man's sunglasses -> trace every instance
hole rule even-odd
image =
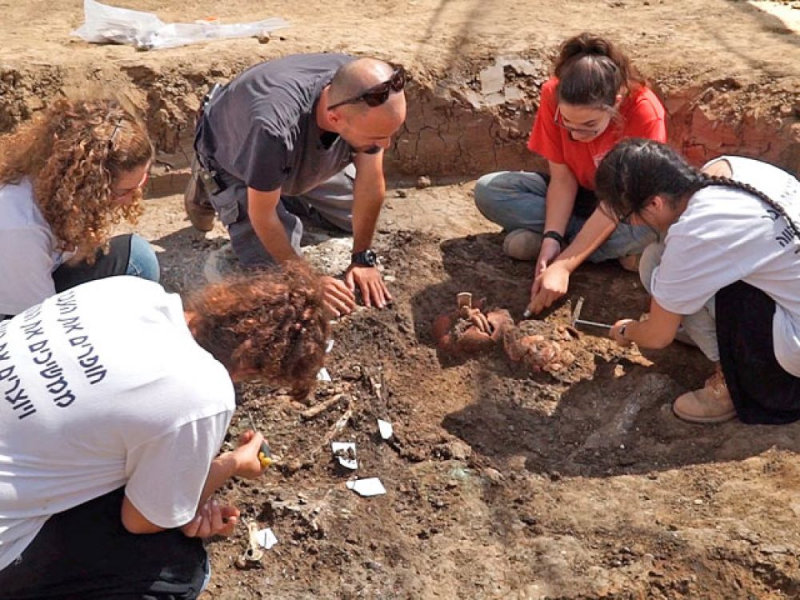
[[[406,82],[406,74],[402,66],[397,66],[389,79],[368,89],[359,95],[334,104],[328,107],[329,110],[348,104],[356,104],[363,101],[370,107],[376,107],[385,103],[392,92],[399,92],[403,90]]]

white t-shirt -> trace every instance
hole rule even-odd
[[[29,178],[24,178],[17,184],[0,185],[0,315],[15,315],[29,307],[39,303],[56,292],[51,274],[68,257],[56,249],[57,241],[35,202],[32,184]]]
[[[721,186],[700,189],[689,201],[686,209],[668,231],[661,263],[652,274],[652,295],[661,306],[671,312],[684,315],[695,313],[719,290],[737,281],[742,281],[763,291],[775,301],[776,309],[773,321],[774,350],[777,361],[788,372],[800,378],[800,243],[794,236],[785,218],[763,201],[749,193]],[[800,228],[800,182],[788,173],[772,165],[751,159],[725,156],[732,169],[732,179],[751,185],[779,204]]]
[[[180,298],[141,278],[120,276],[91,282],[52,297],[0,325],[0,570],[11,563],[33,539],[49,517],[125,485],[128,499],[150,521],[165,529],[186,524],[194,516],[212,459],[217,455],[234,409],[234,389],[226,368],[195,342],[186,325]]]

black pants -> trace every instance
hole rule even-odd
[[[742,282],[737,282],[717,292],[715,297],[716,327],[722,370],[739,419],[743,422],[753,424],[781,424],[800,420],[800,379],[785,371],[775,359],[772,330],[775,302],[761,290]]]
[[[56,292],[59,293],[76,286],[87,282],[112,276],[125,275],[130,258],[131,244],[131,234],[112,237],[109,242],[109,252],[105,253],[100,250],[97,251],[95,262],[91,265],[83,261],[73,266],[61,265],[53,274]]]
[[[101,600],[174,600],[194,599],[200,593],[205,576],[206,554],[201,540],[184,536],[179,530],[167,530],[159,533],[134,535],[126,531],[121,522],[121,507],[124,493],[122,488],[49,518],[33,542],[23,551],[20,560],[0,571],[0,600]]]

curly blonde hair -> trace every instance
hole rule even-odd
[[[189,326],[197,343],[209,352],[230,370],[241,369],[258,372],[252,375],[253,379],[262,378],[271,384],[290,387],[296,397],[304,397],[313,389],[317,374],[323,364],[330,327],[324,308],[322,287],[318,276],[300,261],[290,261],[281,268],[235,277],[222,283],[209,285],[189,298],[185,305],[190,315]]]
[[[31,177],[36,202],[57,241],[57,250],[73,250],[90,262],[94,260],[97,250],[107,245],[111,226],[124,219],[134,224],[142,211],[140,189],[133,193],[132,202],[124,204],[115,201],[112,186],[121,174],[145,165],[153,158],[154,149],[141,122],[114,100],[72,101],[60,98],[34,119],[22,125],[14,132],[0,138],[0,184],[15,183],[26,177]]]

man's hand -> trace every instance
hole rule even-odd
[[[324,302],[328,310],[333,318],[337,318],[343,315],[348,314],[355,308],[356,303],[354,294],[345,282],[339,279],[329,276],[323,276],[322,280],[324,292]]]
[[[358,284],[364,303],[368,307],[375,305],[379,308],[383,308],[393,300],[378,269],[374,267],[354,265],[351,265],[346,273],[345,280],[351,294],[353,295]]]
[[[181,531],[188,537],[206,538],[215,535],[229,536],[233,533],[240,514],[239,510],[234,505],[221,505],[212,497],[199,507],[195,517],[188,523],[181,527]]]
[[[535,268],[534,279],[537,279],[546,268],[557,258],[561,251],[561,247],[558,241],[548,237],[543,239],[541,245]]]
[[[533,314],[537,314],[550,306],[567,292],[569,284],[570,272],[558,263],[554,263],[545,269],[539,276],[534,279],[531,290],[531,299],[527,309]]]

